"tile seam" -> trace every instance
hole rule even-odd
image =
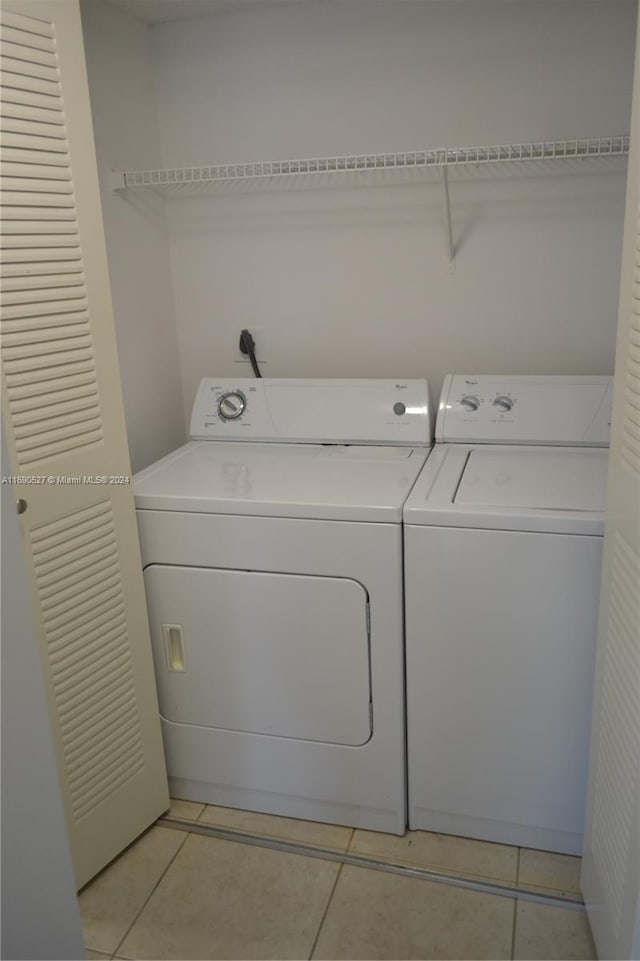
[[[169,869],[184,846],[188,838],[190,832],[188,832],[186,837],[180,844],[155,883],[147,898],[145,899],[125,933],[117,944],[113,956],[117,955],[135,925],[155,892]],[[155,823],[161,824],[161,820]]]
[[[514,961],[515,957],[516,933],[517,923],[518,903],[515,899],[513,907],[512,936],[511,934],[511,959]],[[516,866],[516,872],[515,887],[519,889],[520,881],[521,847],[517,847]]]
[[[516,933],[517,923],[518,903],[517,899],[514,899],[513,910],[512,928],[511,935],[511,949],[510,953],[511,961],[514,961],[515,957]]]
[[[579,889],[577,890],[570,885],[537,884],[533,882],[528,882],[527,890],[556,897],[558,901],[563,901],[568,899],[576,901],[581,901]],[[523,851],[532,851],[532,849],[519,847],[517,861],[517,873],[516,886],[519,886],[521,882],[521,860]],[[556,856],[553,852],[534,852],[535,853],[541,853]],[[574,859],[579,860],[579,856],[571,855],[566,856]],[[527,886],[527,881],[523,883]],[[561,857],[565,855],[558,855]]]
[[[324,924],[338,884],[344,865],[343,863],[340,863],[334,882],[321,919],[313,942],[308,957],[309,961],[313,958],[322,929]]]

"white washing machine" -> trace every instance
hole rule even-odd
[[[405,549],[409,811],[409,827],[573,854],[580,853],[585,801],[611,402],[611,380],[606,377],[501,377],[447,376],[438,412],[435,448],[404,507]]]
[[[402,507],[429,452],[431,440],[427,382],[419,380],[205,380],[201,382],[192,412],[191,442],[137,475],[134,485],[164,740],[172,795],[191,800],[403,834],[406,827]]]

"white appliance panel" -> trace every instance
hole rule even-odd
[[[272,572],[290,571],[317,577],[346,578],[364,585],[370,600],[370,674],[374,725],[370,739],[361,747],[235,731],[162,721],[171,792],[174,796],[283,815],[403,834],[406,826],[406,792],[403,629],[402,527],[397,523],[359,523],[159,510],[138,510],[138,519],[143,565],[158,564]]]
[[[405,531],[409,804],[409,827],[575,854],[580,854],[584,810],[602,538],[406,526]]]
[[[567,376],[448,375],[444,383],[436,422],[436,441],[455,443],[526,444],[572,446],[608,446],[612,403],[612,378]]]
[[[370,738],[370,666],[367,627],[367,595],[362,585],[353,579],[151,564],[145,571],[161,716],[174,723],[339,744],[362,745]],[[172,655],[170,631],[176,648]]]
[[[202,441],[189,443],[135,476],[134,487],[137,509],[298,517],[320,519],[401,522],[402,506],[428,453],[423,448],[236,443]]]
[[[428,387],[426,380],[396,380],[336,379],[328,380],[294,379],[205,378],[200,383],[193,406],[190,433],[192,439],[303,443],[314,442],[428,446],[432,440]]]
[[[561,448],[544,451],[527,449],[514,450],[476,449],[469,453],[463,474],[454,497],[454,503],[465,506],[484,506],[516,508],[531,508],[543,510],[603,511],[605,502],[607,470],[607,450]]]

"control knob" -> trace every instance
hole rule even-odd
[[[497,395],[493,401],[493,406],[498,409],[502,413],[507,413],[511,411],[513,407],[513,400],[511,397],[504,395]]]
[[[218,402],[218,413],[222,420],[227,421],[234,420],[240,417],[243,413],[246,407],[246,398],[241,392],[236,390],[227,392],[222,395]]]
[[[480,401],[478,397],[474,395],[464,395],[460,401],[461,406],[468,412],[475,412],[479,409]]]

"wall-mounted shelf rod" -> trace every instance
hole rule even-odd
[[[459,148],[441,148],[400,152],[272,161],[177,168],[132,170],[112,173],[112,187],[116,190],[145,187],[175,189],[242,181],[250,181],[258,185],[278,179],[365,173],[380,171],[422,170],[447,168],[461,170],[466,166],[527,162],[556,161],[622,156],[628,155],[629,138],[626,134],[607,137]]]

